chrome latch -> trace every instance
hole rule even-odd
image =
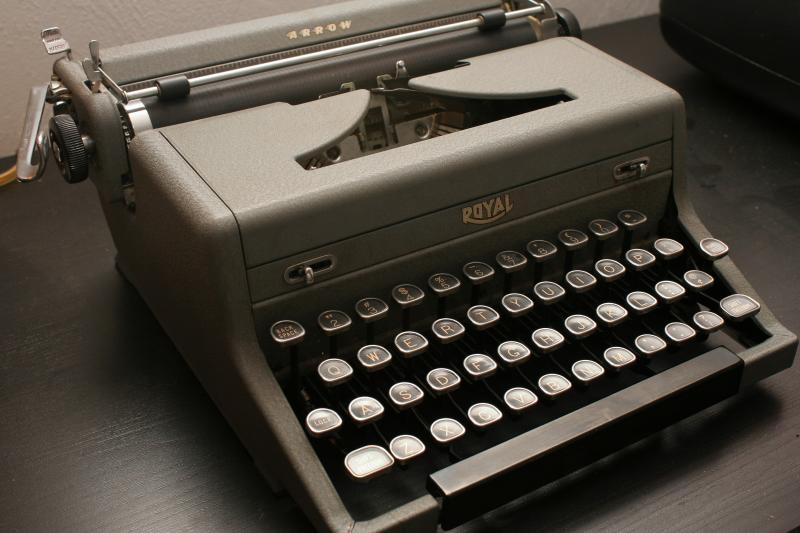
[[[642,157],[617,165],[614,169],[613,174],[615,180],[621,181],[645,176],[649,167],[650,161],[650,157]]]

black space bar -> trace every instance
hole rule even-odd
[[[742,361],[726,348],[717,348],[578,410],[434,473],[428,478],[428,490],[441,500],[441,524],[446,529],[456,526],[591,463],[683,418],[736,393],[738,389]]]

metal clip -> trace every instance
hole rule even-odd
[[[66,52],[67,56],[71,58],[71,49],[69,44],[62,35],[60,28],[56,27],[52,27],[41,30],[40,35],[48,55],[53,55]]]
[[[17,180],[24,182],[38,180],[44,174],[49,154],[49,140],[46,133],[39,131],[44,110],[48,85],[32,87],[29,95],[22,135],[17,153]]]

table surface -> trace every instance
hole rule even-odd
[[[51,171],[41,183],[0,188],[0,531],[234,530],[242,531],[310,530],[310,525],[290,498],[274,496],[258,475],[247,454],[134,289],[115,272],[113,245],[91,184],[68,186]],[[797,365],[749,390],[462,528],[468,530],[516,528],[522,530],[668,530],[785,531],[800,524],[800,372]],[[673,54],[660,37],[656,18],[644,18],[588,31],[585,39],[680,91],[687,104],[689,133],[688,170],[694,202],[710,230],[732,246],[732,256],[785,327],[800,332],[800,276],[792,264],[800,258],[800,152],[797,125],[726,90]]]

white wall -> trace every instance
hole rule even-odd
[[[2,47],[0,58],[0,156],[12,155],[16,149],[29,87],[48,81],[52,60],[45,53],[39,37],[40,29],[59,25],[75,51],[88,57],[87,43],[92,39],[97,39],[105,47],[234,22],[336,2],[337,0],[239,0],[231,2],[215,0],[72,0],[57,2],[53,0],[0,0],[0,40]],[[572,8],[585,28],[624,19],[656,13],[658,0],[554,0],[554,6]]]

